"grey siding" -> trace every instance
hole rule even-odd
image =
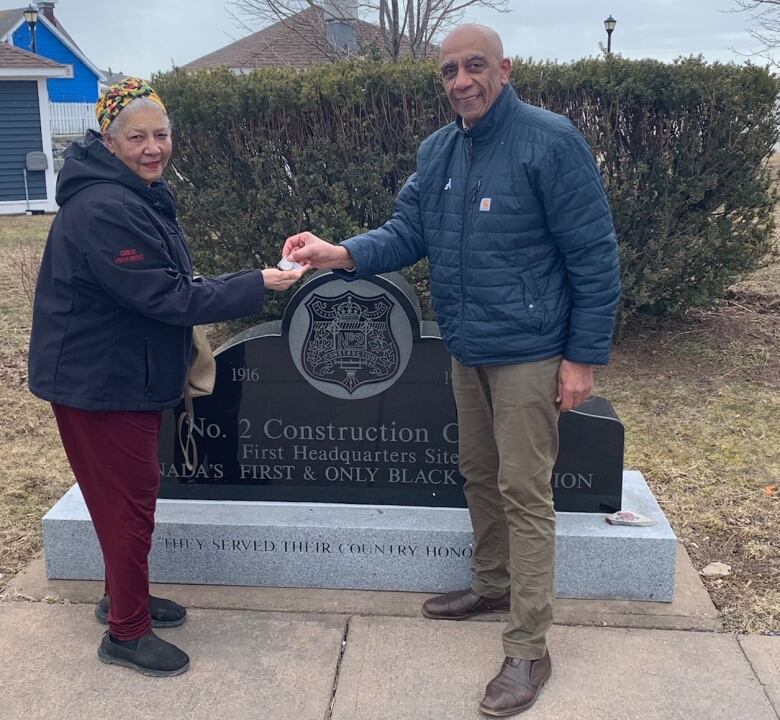
[[[23,170],[25,166],[25,159],[28,152],[43,150],[40,120],[38,90],[36,81],[5,81],[0,79],[0,201],[15,201],[24,200],[25,196]],[[28,172],[29,199],[46,199],[45,172]]]

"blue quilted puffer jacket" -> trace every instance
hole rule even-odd
[[[359,277],[394,270],[429,256],[432,297],[443,339],[450,353],[465,366],[528,362],[560,355],[573,362],[607,364],[620,287],[616,237],[602,181],[586,141],[566,118],[520,101],[508,84],[492,107],[476,125],[464,131],[460,119],[429,136],[418,150],[417,171],[409,178],[397,197],[393,216],[382,227],[345,241]]]

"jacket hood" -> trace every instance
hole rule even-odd
[[[56,195],[57,204],[62,206],[77,193],[85,188],[97,183],[111,182],[120,184],[145,198],[151,199],[160,197],[161,191],[167,194],[166,183],[158,181],[148,186],[129,168],[107,149],[100,134],[93,130],[89,130],[82,141],[77,141],[71,144],[64,153],[64,163],[57,178]]]

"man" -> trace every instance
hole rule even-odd
[[[534,703],[552,668],[544,637],[553,621],[555,520],[550,479],[558,449],[557,414],[579,406],[592,392],[592,365],[607,364],[619,291],[619,269],[615,234],[600,175],[583,137],[565,118],[521,102],[509,84],[510,60],[504,57],[501,40],[493,30],[479,25],[461,25],[446,37],[440,49],[441,76],[457,120],[429,136],[418,149],[417,170],[400,190],[392,217],[384,226],[334,246],[307,232],[288,238],[283,251],[290,260],[320,268],[352,270],[356,277],[395,270],[429,256],[433,302],[444,341],[453,358],[452,376],[459,421],[459,464],[475,536],[473,587],[431,598],[422,606],[426,618],[462,619],[497,610],[511,611],[502,637],[506,658],[498,675],[488,685],[479,709],[488,715],[505,716],[524,711]]]

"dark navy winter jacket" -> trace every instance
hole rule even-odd
[[[58,178],[56,202],[61,206],[49,233],[36,288],[29,356],[29,390],[43,399],[87,410],[149,410],[175,406],[182,396],[191,352],[192,326],[259,313],[265,296],[261,271],[245,271],[214,278],[193,278],[191,260],[183,233],[177,223],[173,196],[164,181],[148,186],[105,148],[98,134],[90,131],[83,142],[71,145]]]
[[[534,361],[559,355],[579,363],[604,364],[608,361],[620,285],[616,237],[602,181],[585,139],[566,118],[520,101],[508,84],[487,114],[473,127],[463,130],[460,119],[429,136],[419,147],[416,170],[398,194],[392,218],[382,227],[345,241],[359,276],[391,271],[429,257],[432,298],[442,336],[450,353],[464,365],[492,365]]]

